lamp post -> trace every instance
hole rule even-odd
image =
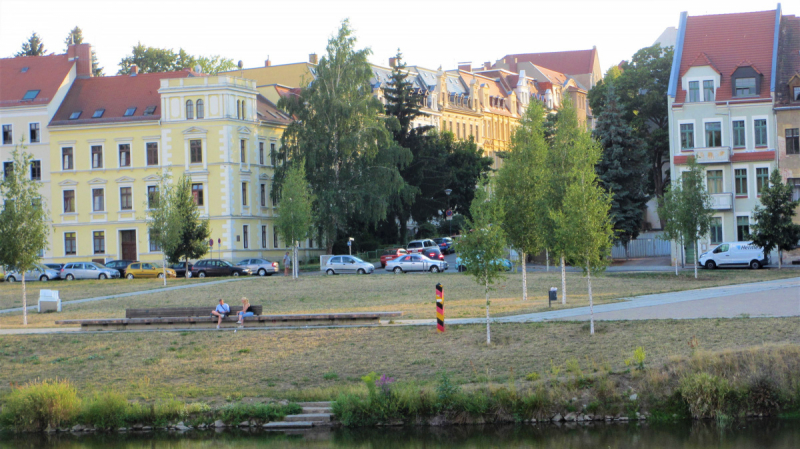
[[[449,202],[449,197],[452,191],[452,189],[446,189],[444,190],[447,196],[447,204],[448,208],[446,211],[451,213],[451,215],[447,216],[446,214],[446,218],[449,222],[449,233],[451,237],[452,235],[452,214],[450,211]]]

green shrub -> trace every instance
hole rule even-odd
[[[68,424],[80,412],[80,402],[75,388],[66,380],[46,380],[32,382],[13,390],[6,398],[0,419],[3,424],[22,431],[43,430],[48,427],[57,428]]]
[[[442,371],[440,374],[439,382],[436,387],[437,399],[437,408],[441,411],[448,411],[453,409],[456,397],[461,391],[460,386],[452,382],[452,381],[446,371]]]
[[[111,391],[107,391],[102,393],[97,393],[92,397],[83,401],[83,409],[79,421],[83,424],[89,424],[99,429],[110,430],[125,427],[130,406],[126,398],[117,392]]]
[[[531,372],[526,375],[526,380],[531,381],[536,381],[540,379],[540,374],[537,372]]]
[[[729,383],[726,379],[704,372],[689,375],[683,378],[680,383],[680,391],[681,395],[686,402],[692,415],[697,418],[708,418],[715,417],[726,412],[729,406],[729,402],[734,398],[734,393]]]

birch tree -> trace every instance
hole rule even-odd
[[[682,246],[683,237],[681,229],[680,204],[680,198],[682,194],[681,187],[679,182],[674,182],[669,185],[661,198],[658,198],[658,215],[664,222],[663,231],[660,238],[665,240],[674,242],[679,251]],[[675,254],[675,274],[678,276],[679,254]]]
[[[467,231],[465,236],[457,242],[456,248],[466,269],[466,273],[472,276],[478,285],[483,285],[485,290],[486,304],[487,345],[491,344],[489,291],[492,285],[498,280],[504,278],[503,267],[500,262],[503,256],[506,242],[506,235],[502,225],[503,215],[502,203],[496,198],[490,198],[488,192],[489,181],[483,181],[481,187],[477,190],[470,209],[472,218],[467,220]]]
[[[310,191],[305,175],[304,160],[290,162],[285,180],[282,187],[280,200],[275,221],[275,229],[283,241],[290,242],[293,252],[293,278],[297,278],[298,268],[298,246],[296,242],[306,240],[311,234],[311,225],[313,220],[312,207],[313,196]]]
[[[165,248],[169,247],[171,243],[169,237],[170,206],[172,202],[173,190],[169,173],[164,173],[160,179],[155,192],[148,192],[147,201],[145,205],[146,215],[146,219],[150,241],[156,243],[161,250],[162,254],[162,267],[163,283],[165,287],[167,283],[166,276],[167,255]]]
[[[49,232],[49,216],[46,205],[40,195],[39,191],[40,183],[31,179],[29,174],[32,158],[21,141],[12,152],[12,164],[0,184],[0,198],[3,202],[0,212],[0,264],[17,271],[21,274],[22,288],[23,325],[27,326],[27,302],[25,273],[33,268],[40,258],[39,254],[47,248]]]
[[[546,178],[544,170],[548,147],[544,137],[543,123],[545,111],[540,102],[532,102],[512,136],[510,150],[505,162],[498,172],[496,179],[496,196],[503,205],[504,214],[503,225],[511,246],[519,250],[521,256],[522,276],[522,301],[528,300],[527,286],[526,255],[537,254],[545,248],[547,207],[546,198]]]

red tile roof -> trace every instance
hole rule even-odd
[[[194,76],[188,69],[183,71],[140,74],[135,76],[125,75],[76,79],[50,124],[60,125],[99,123],[128,121],[159,120],[161,111],[160,106],[161,100],[158,91],[160,87],[160,80],[166,78],[178,78]],[[101,118],[91,118],[94,112],[99,109],[106,109]],[[148,106],[156,106],[153,115],[143,115]],[[69,120],[70,115],[77,111],[83,111],[77,120]],[[124,116],[125,111],[131,107],[136,107],[134,114],[128,117]]]
[[[284,124],[288,124],[292,121],[287,114],[281,111],[270,101],[265,97],[260,94],[257,97],[257,111],[260,120],[276,123]]]
[[[731,158],[732,162],[742,162],[765,161],[770,161],[775,160],[775,151],[756,151],[754,152],[734,152]]]
[[[792,103],[792,92],[790,92],[788,84],[792,79],[796,75],[800,76],[800,18],[793,16],[788,16],[784,15],[781,20],[781,26],[779,40],[778,60],[775,91],[777,104],[786,105]]]
[[[517,62],[530,62],[536,65],[545,67],[551,70],[571,75],[593,73],[594,62],[597,57],[597,49],[589,50],[566,51],[556,52],[517,54],[507,55],[501,59],[509,65],[509,70],[513,72],[518,72],[517,66]]]
[[[74,65],[74,61],[69,61],[66,54],[60,55],[7,58],[0,59],[0,107],[16,106],[27,104],[46,104],[53,98]],[[41,90],[33,102],[28,101],[22,102],[22,97],[30,90]],[[21,71],[27,66],[26,72]]]
[[[682,77],[699,55],[703,53],[712,61],[716,69],[722,74],[720,86],[716,94],[716,101],[730,100],[732,96],[731,74],[742,60],[748,60],[763,73],[759,98],[769,99],[776,11],[766,11],[718,15],[692,16],[687,17],[684,41],[679,73]],[[679,85],[676,95],[675,103],[684,103],[686,93]]]
[[[692,63],[689,64],[689,67],[700,66],[709,66],[713,68],[717,73],[721,73],[705,53],[699,53],[695,58]]]

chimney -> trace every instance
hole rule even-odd
[[[462,71],[469,72],[473,71],[472,70],[471,62],[460,62],[462,63],[458,63],[458,69]]]
[[[489,61],[485,62],[484,63],[484,70],[490,70],[491,68],[491,62]]]
[[[137,76],[139,72],[139,69],[137,65],[136,64],[132,64],[130,67],[130,76]]]
[[[92,76],[91,49],[91,45],[87,43],[82,44],[73,44],[68,46],[67,54],[69,61],[76,61],[76,73],[78,78],[86,78]]]
[[[390,57],[389,60],[389,65],[391,68],[395,68],[397,65],[397,58],[393,57]]]
[[[271,61],[270,59],[266,59],[265,62],[265,67],[270,67],[271,65]]]
[[[314,65],[318,64],[318,57],[316,53],[311,53],[313,54],[309,54],[309,63]]]

